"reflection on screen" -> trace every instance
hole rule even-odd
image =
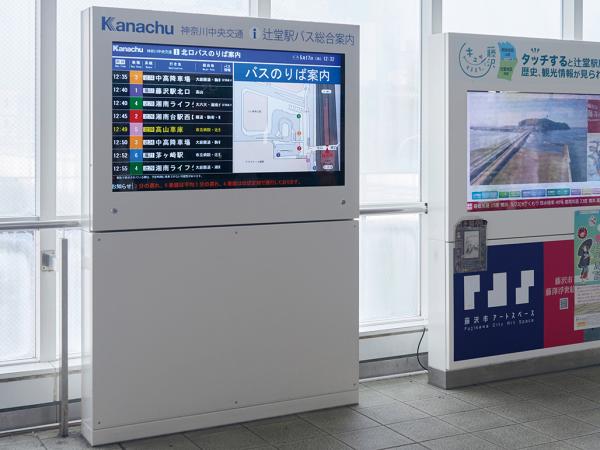
[[[468,210],[482,210],[556,207],[595,204],[600,193],[600,95],[518,93],[514,92],[468,92]]]
[[[112,135],[113,191],[247,188],[344,185],[343,125],[343,55],[336,54],[162,45],[114,42],[112,49]]]

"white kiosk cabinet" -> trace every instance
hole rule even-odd
[[[100,8],[91,8],[83,13],[84,154],[84,261],[82,434],[94,445],[355,403],[358,398],[358,222],[358,27],[353,26]]]
[[[577,367],[600,362],[600,269],[600,184],[600,43],[457,34],[433,35],[426,49],[424,102],[424,195],[429,209],[424,229],[423,291],[429,306],[429,358],[431,383],[448,388],[493,380]]]

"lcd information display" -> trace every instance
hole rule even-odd
[[[600,95],[558,94],[503,92],[468,92],[468,188],[467,209],[471,211],[581,206],[600,204]]]
[[[114,42],[112,48],[112,191],[129,191],[316,186],[344,185],[344,56],[340,54],[162,45]]]

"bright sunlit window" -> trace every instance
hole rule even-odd
[[[36,17],[35,0],[21,1],[18,7],[4,8],[0,17],[0,50],[6,62],[0,72],[0,177],[0,219],[32,217],[36,215],[36,151],[35,147],[36,125],[36,52],[35,33],[22,30],[35,30]],[[30,359],[36,356],[37,333],[36,306],[36,233],[32,231],[0,232],[0,363]]]
[[[398,205],[420,201],[419,179],[420,53],[420,0],[379,0],[375,2],[361,2],[338,0],[320,1],[272,0],[272,17],[279,18],[356,24],[360,26],[361,55],[360,92],[361,205]],[[383,217],[362,217],[361,222],[361,269],[360,321],[363,326],[419,316],[420,312],[417,271],[419,263],[419,220],[417,215],[395,215]]]
[[[562,10],[561,0],[468,0],[443,0],[443,32],[450,32],[505,35],[544,38],[561,38]]]
[[[600,18],[600,0],[583,0],[583,40],[596,41],[600,41],[600,27],[598,26]]]
[[[361,28],[360,117],[361,203],[362,207],[360,245],[360,325],[382,325],[417,318],[422,314],[419,287],[420,235],[420,214],[371,215],[369,207],[402,207],[420,202],[421,22],[422,4],[421,0],[272,0],[264,2],[269,5],[272,18],[358,24]],[[43,219],[70,216],[77,218],[81,215],[81,155],[80,12],[89,5],[245,16],[249,15],[251,5],[258,6],[258,0],[57,0],[57,60],[46,62],[56,66],[56,178],[39,176],[48,166],[40,166],[40,153],[55,146],[40,141],[37,105],[47,94],[35,74],[47,70],[39,62],[40,49],[36,47],[36,27],[46,19],[38,16],[41,0],[24,0],[5,4],[0,17],[0,47],[8,69],[0,72],[0,220],[41,218],[41,209],[50,210]],[[56,286],[46,281],[54,275],[40,271],[40,253],[54,244],[56,237],[66,236],[70,243],[69,309],[70,353],[75,356],[81,353],[81,295],[79,271],[81,242],[78,230],[10,230],[0,232],[0,365],[26,361],[52,361],[56,354]],[[442,0],[443,31],[548,38],[561,38],[562,0]],[[600,28],[596,26],[600,13],[600,0],[584,0],[583,39],[600,41]],[[48,206],[42,199],[56,198],[56,211]]]

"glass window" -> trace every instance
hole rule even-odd
[[[594,41],[600,41],[600,28],[598,25],[598,21],[600,18],[600,1],[596,0],[583,0],[583,40]]]
[[[420,38],[420,0],[379,0],[375,3],[367,2],[336,0],[272,0],[272,17],[299,20],[307,20],[355,24],[360,25],[361,56],[360,91],[361,204],[414,202],[419,200],[419,184]]]
[[[419,215],[400,215],[362,216],[360,226],[360,318],[361,326],[420,316],[419,286],[419,253],[420,249],[419,236]]]
[[[271,0],[272,17],[278,18],[355,24],[360,25],[360,50],[361,54],[360,97],[361,204],[395,204],[419,201],[420,142],[419,137],[420,115],[420,0],[378,0],[376,4],[367,2],[332,0],[325,2],[318,0]],[[361,216],[360,293],[360,325],[388,322],[420,315],[420,305],[418,275],[419,224],[418,216]]]
[[[249,15],[249,0],[171,0],[167,2],[160,0],[59,0],[57,12],[57,66],[58,70],[57,93],[57,215],[79,215],[81,211],[81,130],[80,112],[81,108],[80,55],[80,27],[72,25],[80,22],[81,11],[91,6],[98,6],[163,10],[193,13],[240,15]]]
[[[0,51],[3,56],[3,68],[0,72],[0,150],[0,217],[21,217],[34,216],[36,212],[36,188],[35,183],[36,153],[35,149],[36,123],[36,51],[35,32],[36,20],[35,1],[29,0],[12,4],[12,8],[4,4],[0,18]]]
[[[0,233],[0,363],[34,358],[36,354],[36,272],[35,250],[36,246],[34,233],[29,231],[7,232]]]
[[[561,39],[562,17],[562,0],[501,0],[493,1],[471,0],[443,0],[443,32],[451,32],[487,34]]]

